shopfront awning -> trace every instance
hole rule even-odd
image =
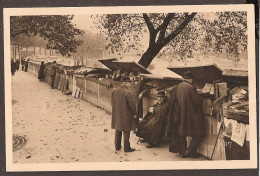
[[[168,69],[182,76],[183,76],[186,71],[191,71],[193,75],[195,80],[205,82],[213,82],[213,81],[221,79],[222,74],[222,70],[219,68],[214,64],[212,65],[195,66],[187,67],[189,66],[181,67],[169,67]]]

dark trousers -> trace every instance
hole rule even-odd
[[[187,145],[186,136],[179,136],[178,138],[179,148],[180,146],[179,151],[180,154],[184,154],[186,151],[191,155],[195,154],[200,143],[203,138],[202,136],[193,136],[189,146],[187,149]]]
[[[123,131],[124,139],[124,151],[126,151],[130,150],[131,146],[130,148],[130,141],[129,143],[130,135],[130,131]],[[118,150],[121,148],[122,131],[120,131],[116,130],[115,135],[115,142],[114,140],[115,144],[115,149]]]
[[[22,72],[24,69],[24,65],[22,65]]]

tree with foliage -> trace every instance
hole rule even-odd
[[[10,31],[11,43],[15,43],[18,40],[20,40],[19,37],[24,37],[21,35],[33,36],[37,36],[37,35],[41,37],[47,41],[46,46],[48,49],[52,49],[57,50],[63,55],[69,54],[71,52],[75,52],[77,47],[82,44],[82,40],[76,39],[76,36],[82,35],[82,30],[76,28],[72,23],[73,16],[69,15],[41,15],[37,16],[10,16]]]
[[[192,56],[193,50],[211,50],[218,53],[225,52],[231,55],[238,55],[241,50],[247,50],[247,17],[246,12],[227,12],[205,13],[195,13],[170,13],[166,14],[156,13],[149,14],[145,13],[141,14],[112,14],[91,16],[97,21],[96,24],[97,28],[105,35],[107,35],[110,40],[109,46],[112,52],[128,52],[132,48],[137,48],[141,45],[139,43],[145,35],[149,35],[149,44],[147,50],[143,52],[138,64],[140,64],[147,68],[155,57],[164,54],[179,54],[183,57]]]

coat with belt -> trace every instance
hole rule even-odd
[[[128,131],[135,130],[137,127],[136,121],[134,117],[135,114],[136,116],[136,106],[132,95],[128,88],[125,84],[120,85],[120,86],[113,90],[112,95],[111,101],[112,105],[112,121],[111,125],[112,129],[115,129],[121,131]]]
[[[184,136],[203,136],[205,133],[203,121],[203,116],[201,106],[202,99],[201,98],[196,90],[196,88],[188,82],[184,81],[178,86],[177,91],[177,97],[180,107],[181,114],[179,123],[178,132],[179,130],[179,135]]]

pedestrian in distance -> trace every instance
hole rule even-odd
[[[20,60],[18,58],[16,61],[16,66],[17,72],[19,70],[20,62]]]
[[[51,71],[51,76],[50,74],[51,80],[51,89],[54,89],[54,86],[56,74],[56,61],[53,61]]]
[[[14,75],[16,71],[16,62],[15,64],[14,59],[11,59],[11,71],[12,75]]]
[[[45,76],[45,75],[44,71],[45,67],[44,61],[42,61],[40,67],[38,75],[38,79],[41,81],[43,81]]]
[[[28,59],[27,60],[26,62],[25,60],[25,72],[27,72],[30,58]]]
[[[203,99],[202,98],[198,93],[196,89],[193,84],[193,77],[192,72],[188,71],[183,74],[184,81],[178,86],[177,91],[177,97],[180,107],[180,118],[178,126],[178,138],[180,147],[180,151],[179,152],[183,158],[190,157],[196,158],[200,156],[196,153],[197,149],[205,134],[205,131],[203,121],[203,115],[201,105]],[[192,138],[189,146],[187,149],[187,144],[186,137],[188,136]]]
[[[130,91],[129,90],[129,86],[130,78],[126,76],[125,76],[121,78],[122,84],[113,90],[111,99],[112,107],[112,119],[111,128],[116,130],[115,135],[115,142],[114,140],[115,148],[116,150],[120,150],[122,148],[121,144],[122,134],[123,132],[124,142],[124,152],[131,152],[135,151],[135,149],[130,147],[130,141],[129,143],[130,135],[130,131],[135,130],[137,127],[136,121],[135,119],[137,118],[136,113],[136,105],[134,101],[133,97]]]
[[[24,70],[25,61],[24,58],[21,59],[22,71]]]

